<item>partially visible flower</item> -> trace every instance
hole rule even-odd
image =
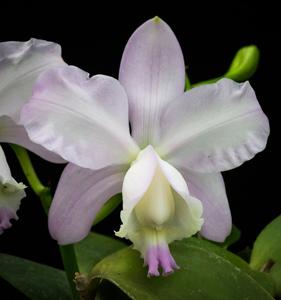
[[[26,42],[4,42],[0,43],[0,142],[4,142],[18,144],[34,152],[45,159],[54,162],[63,162],[62,158],[34,143],[30,141],[24,128],[19,123],[19,119],[20,111],[24,103],[31,97],[33,85],[40,74],[45,71],[53,67],[66,65],[61,58],[61,49],[59,45],[54,43],[36,39],[32,39]]]
[[[17,213],[16,213],[20,205],[21,199],[25,197],[24,189],[27,187],[22,183],[17,183],[12,176],[8,165],[3,151],[0,146],[0,234],[2,234],[4,230],[12,226],[10,222],[11,219],[18,219]]]
[[[52,69],[43,73],[35,85],[33,96],[23,108],[21,118],[31,140],[60,155],[71,163],[64,170],[49,213],[49,229],[52,236],[61,244],[74,243],[84,238],[89,232],[96,214],[105,202],[112,196],[122,191],[123,197],[122,225],[117,235],[130,239],[141,253],[148,267],[148,276],[158,276],[160,266],[166,275],[178,267],[167,246],[174,240],[190,236],[199,231],[206,238],[221,242],[229,235],[232,225],[231,216],[221,172],[237,167],[264,149],[269,132],[269,124],[249,83],[238,84],[231,80],[223,79],[217,83],[198,87],[184,93],[185,79],[185,66],[181,49],[175,36],[168,25],[158,18],[145,22],[130,38],[123,54],[118,81],[110,77],[99,75],[89,78],[88,74],[78,68],[69,66]],[[130,121],[132,136],[129,130]]]

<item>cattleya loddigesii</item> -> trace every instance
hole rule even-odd
[[[202,236],[221,243],[230,232],[232,222],[223,180],[220,172],[237,167],[264,149],[269,132],[268,121],[257,102],[255,94],[249,83],[238,84],[228,79],[222,79],[218,83],[203,86],[184,92],[185,80],[185,64],[179,43],[168,25],[157,17],[140,26],[129,40],[122,57],[119,76],[119,81],[111,77],[100,75],[89,78],[87,73],[73,66],[68,66],[64,63],[42,71],[33,87],[32,97],[22,107],[19,125],[24,126],[30,140],[70,162],[64,170],[49,213],[49,229],[53,237],[61,244],[74,243],[84,238],[88,233],[98,211],[110,197],[122,191],[123,196],[122,225],[116,235],[128,238],[141,253],[148,268],[148,276],[158,276],[160,267],[165,275],[178,267],[169,250],[168,244],[175,240],[190,236],[199,231]],[[22,56],[23,51],[13,50],[15,55]]]

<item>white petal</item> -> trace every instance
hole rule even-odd
[[[32,98],[23,108],[21,116],[21,122],[25,127],[31,140],[60,155],[65,159],[82,167],[97,169],[112,165],[127,163],[136,157],[139,149],[131,137],[129,131],[127,98],[124,90],[117,80],[107,76],[99,75],[89,78],[87,73],[73,66],[68,66],[50,70],[41,75],[35,86]]]
[[[49,230],[53,238],[57,240],[61,244],[68,244],[77,242],[86,237],[90,230],[96,215],[105,202],[113,196],[121,191],[123,179],[125,174],[121,166],[109,167],[95,171],[78,167],[72,164],[68,164],[65,169],[62,175],[49,212]]]
[[[35,81],[40,74],[47,69],[65,64],[61,57],[61,50],[60,45],[42,40],[32,39],[26,42],[4,42],[0,43],[0,112],[0,116],[5,115],[10,117],[17,122],[19,118],[19,113],[22,106],[29,98],[32,93],[32,89]]]
[[[65,162],[62,158],[48,151],[42,147],[31,142],[22,126],[18,126],[19,117],[20,111],[24,103],[31,97],[33,85],[35,81],[42,72],[50,68],[57,66],[65,65],[61,57],[61,49],[59,45],[54,43],[36,39],[32,39],[26,42],[4,42],[0,43],[0,128],[0,141],[3,142],[18,144],[32,151],[43,158],[50,161],[58,163]]]
[[[170,101],[184,92],[185,78],[185,64],[180,46],[174,34],[169,26],[159,18],[157,17],[146,22],[135,31],[129,40],[124,51],[120,68],[119,78],[127,93],[129,102],[130,120],[132,128],[132,134],[141,147],[143,147],[154,141],[158,137],[160,115],[162,108]]]
[[[143,196],[147,190],[152,181],[156,171],[158,163],[158,159],[154,150],[151,146],[149,146],[141,151],[138,156],[136,161],[134,161],[132,165],[125,175],[122,189],[123,203],[123,210],[130,213],[138,202]]]
[[[25,195],[24,188],[26,187],[22,183],[18,183],[13,179],[3,151],[0,146],[0,234],[2,234],[5,229],[11,227],[10,219],[18,219],[16,212],[19,208],[21,200]]]
[[[261,109],[254,92],[249,83],[238,84],[231,80],[223,79],[217,83],[198,87],[186,92],[183,96],[168,105],[161,119],[161,143],[157,149],[161,155],[166,160],[178,168],[185,167],[194,171],[210,173],[232,169],[240,165],[245,161],[250,159],[257,153],[263,150],[266,144],[269,133],[269,126],[267,118]]]
[[[224,183],[222,175],[219,173],[215,173],[205,174],[194,172],[187,170],[181,169],[181,173],[182,173],[189,187],[190,194],[198,199],[202,202],[203,208],[203,213],[204,223],[201,230],[201,235],[210,240],[219,242],[223,242],[228,235],[230,234],[232,226],[232,221],[231,214],[227,197]]]

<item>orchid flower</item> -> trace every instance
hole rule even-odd
[[[20,111],[23,105],[31,97],[33,85],[40,74],[44,71],[56,66],[66,65],[61,58],[61,50],[60,46],[54,43],[41,40],[32,39],[26,42],[4,42],[0,43],[0,142],[5,142],[18,144],[34,152],[45,159],[50,161],[60,163],[65,161],[62,158],[47,150],[41,146],[30,141],[24,128],[19,123]]]
[[[20,205],[21,199],[25,197],[25,193],[24,190],[26,186],[21,183],[17,183],[12,176],[2,148],[0,146],[0,234],[2,234],[4,230],[12,226],[10,222],[11,218],[17,220],[18,218],[16,213]]]
[[[231,215],[221,172],[237,167],[265,148],[269,130],[268,120],[262,111],[253,90],[248,82],[240,84],[228,79],[223,79],[216,83],[198,87],[185,92],[185,64],[180,46],[170,27],[158,17],[141,25],[130,38],[123,54],[118,81],[112,77],[97,75],[90,78],[87,73],[73,66],[65,66],[48,70],[41,75],[35,85],[31,99],[24,105],[21,115],[21,122],[25,127],[31,140],[60,155],[70,163],[64,170],[49,213],[49,229],[52,237],[62,244],[74,243],[84,238],[89,232],[96,214],[105,202],[112,196],[122,191],[123,196],[122,225],[116,235],[132,240],[135,249],[139,250],[148,268],[148,276],[158,276],[160,267],[164,275],[178,268],[169,250],[169,243],[193,235],[199,231],[207,239],[222,242],[229,234],[232,226]]]

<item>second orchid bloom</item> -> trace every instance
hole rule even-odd
[[[123,54],[120,68],[119,81],[111,77],[99,75],[90,78],[87,73],[73,66],[64,65],[47,70],[40,75],[34,87],[31,99],[23,106],[20,122],[26,129],[31,140],[70,162],[63,173],[49,213],[49,228],[52,236],[61,244],[75,243],[89,234],[95,215],[110,197],[122,191],[123,196],[122,225],[117,235],[131,240],[135,248],[140,251],[148,268],[148,276],[158,276],[160,268],[163,274],[167,274],[178,268],[169,250],[169,243],[199,233],[208,239],[221,242],[230,234],[232,224],[230,211],[221,172],[237,167],[265,148],[269,132],[268,120],[263,112],[249,83],[238,84],[228,79],[222,79],[218,83],[198,87],[185,92],[185,64],[180,46],[170,27],[158,17],[141,25],[130,38]]]

